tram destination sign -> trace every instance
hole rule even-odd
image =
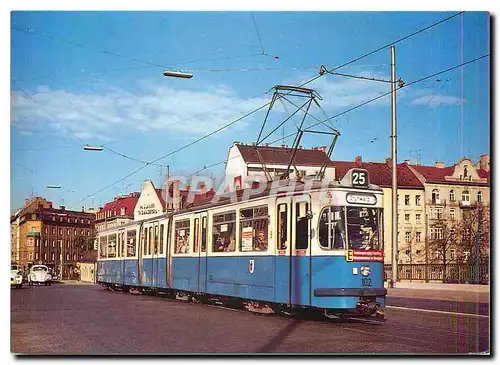
[[[375,195],[373,194],[348,193],[346,196],[346,201],[351,204],[376,205],[375,204],[377,203],[377,199]]]
[[[358,188],[367,188],[369,184],[368,173],[368,171],[364,169],[352,169],[351,172],[351,183],[353,187]]]
[[[359,261],[382,262],[384,261],[384,252],[380,250],[347,250],[346,253],[346,261],[351,261],[355,262]]]

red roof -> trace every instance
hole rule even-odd
[[[392,166],[390,166],[386,163],[364,162],[356,163],[358,162],[340,161],[331,161],[329,166],[334,166],[336,179],[342,179],[348,171],[353,168],[358,168],[367,169],[370,181],[370,182],[381,187],[392,187]],[[397,164],[397,186],[403,188],[424,188],[423,184],[415,175],[405,163]]]
[[[244,161],[248,163],[260,163],[280,165],[287,165],[290,161],[293,152],[293,148],[283,147],[259,146],[255,146],[239,144],[235,144],[238,148]],[[294,157],[294,164],[304,166],[321,166],[328,158],[324,150],[318,148],[314,149],[302,149],[298,148]],[[258,157],[260,153],[261,158]]]
[[[476,183],[478,182],[462,181],[454,181],[446,180],[445,177],[447,176],[451,177],[455,170],[455,166],[450,166],[441,168],[434,166],[412,165],[410,166],[423,176],[426,180],[426,182],[443,183],[453,183],[469,185],[472,183]],[[480,178],[486,178],[489,185],[490,179],[490,173],[482,169],[476,169],[477,173]]]
[[[127,196],[116,197],[114,201],[106,203],[102,209],[97,213],[108,212],[108,211],[115,212],[111,215],[121,216],[121,209],[125,207],[125,211],[124,215],[132,217],[134,214],[134,210],[136,205],[139,198],[139,193],[132,193]]]

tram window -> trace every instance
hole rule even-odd
[[[143,233],[141,238],[141,242],[143,250],[143,255],[145,255],[147,254],[147,250],[148,234],[148,230],[145,226],[143,229]]]
[[[196,253],[198,252],[198,248],[199,232],[199,218],[195,218],[194,222],[193,241],[193,252]]]
[[[107,236],[103,236],[99,237],[99,249],[100,247],[99,253],[99,257],[101,258],[105,258],[107,257],[106,253],[107,243]]]
[[[163,254],[163,248],[164,244],[163,240],[164,236],[164,224],[161,224],[160,227],[160,233],[159,246],[160,244],[159,251],[160,255]]]
[[[309,204],[306,202],[296,202],[296,208],[295,212],[296,216],[296,224],[295,247],[297,249],[307,249],[309,245],[309,220],[307,216],[307,212],[309,208]]]
[[[278,249],[282,250],[286,250],[288,245],[288,225],[287,208],[287,204],[279,204],[278,207],[277,231],[278,233]]]
[[[320,246],[329,249],[346,249],[345,213],[345,207],[334,206],[323,209],[320,215],[319,225],[318,229]]]
[[[154,230],[154,251],[153,251],[156,256],[158,253],[158,240],[159,236],[158,233],[159,228],[158,225],[155,225]]]
[[[122,230],[120,234],[119,232],[120,239],[121,255],[121,257],[126,257],[126,247],[125,232],[123,231]]]
[[[190,219],[185,219],[187,220],[183,220],[175,222],[175,238],[174,240],[175,244],[175,248],[174,253],[189,253],[190,235]]]
[[[114,258],[116,257],[116,253],[117,235],[115,234],[110,234],[108,237],[108,245],[107,243],[108,251],[108,258]]]
[[[349,248],[355,249],[378,250],[379,248],[379,220],[380,210],[376,208],[356,207],[347,207],[347,229],[349,245]]]
[[[214,252],[234,252],[235,250],[236,213],[234,212],[229,212],[218,214],[213,214],[213,225],[212,232],[213,236],[212,245],[213,245],[212,250]]]
[[[134,229],[132,230],[127,231],[127,257],[133,257],[135,256],[136,244],[136,230]]]
[[[253,251],[267,251],[268,247],[268,206],[261,206],[252,208],[240,210],[240,251],[244,252]]]
[[[207,230],[207,217],[202,217],[202,222],[201,241],[201,252],[206,252]]]
[[[153,250],[153,227],[150,226],[149,229],[148,239],[147,250],[147,254],[150,256]]]

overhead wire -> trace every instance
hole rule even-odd
[[[432,74],[413,81],[408,83],[404,86],[405,88],[412,85],[422,82],[428,79],[444,73],[458,68],[480,60],[490,55],[488,54],[482,56],[460,64],[446,69]],[[345,111],[328,118],[326,119],[332,119],[338,117],[358,108],[373,102],[387,95],[391,94],[391,92],[388,92],[371,99]],[[197,171],[193,174],[187,176],[190,177],[209,168],[225,163],[234,158],[239,157],[237,156],[215,163]],[[283,137],[276,139],[268,144],[273,144],[283,139]],[[284,137],[286,139],[295,136],[295,132]],[[321,123],[317,123],[308,127],[305,129],[315,127]],[[403,87],[397,87],[396,90],[400,89]]]
[[[374,50],[330,70],[328,71],[334,71],[351,64],[355,62],[390,46],[398,43],[449,20],[463,13],[464,12],[460,12],[451,16],[441,20],[406,36],[398,39]],[[148,165],[145,165],[124,177],[102,189],[83,198],[82,201],[122,181],[145,168]],[[347,113],[358,108],[381,98],[389,94],[384,94],[341,113],[326,119],[322,122],[326,122],[332,119]],[[151,162],[156,162],[192,145],[197,142],[206,138],[211,135],[212,135],[225,128],[224,126],[223,128],[213,132],[210,134],[196,141],[184,146],[177,150],[160,157]],[[310,83],[323,76],[325,74],[319,74],[298,86],[302,87]],[[286,137],[283,137],[277,140],[278,141],[283,138],[283,139],[296,134],[294,133]],[[318,123],[307,128],[311,128],[320,124]],[[262,108],[270,104],[269,102],[260,108]],[[228,126],[232,125],[235,122],[231,122]],[[408,84],[405,86],[409,86],[412,84]],[[247,114],[243,117],[249,116]]]

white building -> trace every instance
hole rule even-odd
[[[274,180],[285,172],[292,158],[293,149],[283,145],[279,147],[247,145],[235,141],[229,150],[225,173],[226,191],[232,191],[252,187],[253,181],[259,181]],[[289,170],[289,178],[299,178],[315,177],[324,163],[328,164],[323,178],[333,180],[335,176],[335,169],[331,164],[326,152],[326,146],[310,148],[299,147],[296,152]]]

